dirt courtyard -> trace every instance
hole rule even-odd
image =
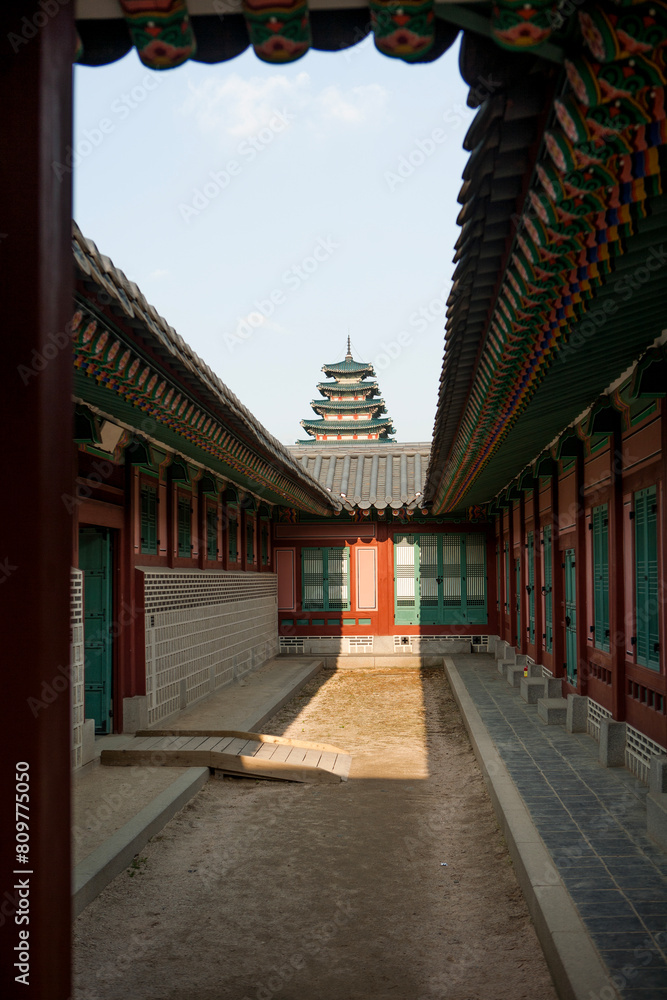
[[[346,670],[319,674],[263,730],[270,733],[337,744],[354,756],[347,783],[312,785],[238,779],[210,780],[205,787],[79,917],[75,924],[75,1000],[522,1000],[555,1000],[556,995],[459,714],[442,670]]]

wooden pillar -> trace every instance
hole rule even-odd
[[[588,647],[587,642],[588,626],[591,616],[587,598],[587,528],[585,512],[584,483],[585,473],[583,443],[579,447],[575,462],[576,490],[576,517],[575,528],[576,534],[575,563],[577,626],[576,642],[577,650],[577,690],[580,695],[586,695],[588,686]]]
[[[394,563],[393,540],[394,535],[386,522],[376,521],[377,533],[377,592],[378,604],[377,631],[379,635],[391,635],[394,631]]]
[[[520,605],[521,633],[517,639],[517,649],[522,653],[527,653],[529,629],[529,607],[527,589],[528,578],[527,569],[527,542],[525,516],[525,494],[521,490],[519,501],[519,555],[520,577],[519,581],[520,591],[518,596]]]
[[[624,463],[621,418],[619,413],[614,413],[614,428],[609,440],[610,450],[611,495],[609,506],[609,580],[610,644],[612,679],[612,715],[615,720],[624,721],[626,717],[625,672],[625,653],[627,641],[625,615],[625,557],[623,511],[623,469]]]
[[[561,677],[565,675],[565,641],[564,572],[563,568],[564,556],[560,546],[559,495],[559,487],[558,470],[552,472],[551,481],[552,553],[552,667],[554,676]]]
[[[241,569],[244,571],[248,570],[246,535],[246,526],[248,514],[246,509],[242,503],[239,507],[239,534],[240,540],[239,542],[240,548],[237,554]]]
[[[508,513],[508,540],[509,562],[509,590],[508,613],[508,634],[507,641],[514,646],[518,646],[520,639],[515,637],[516,621],[516,602],[517,598],[516,589],[516,580],[514,546],[514,514],[513,503],[510,501],[507,509]]]
[[[18,0],[0,7],[0,35],[4,44],[0,65],[3,112],[0,169],[0,290],[3,312],[2,360],[0,381],[3,410],[3,457],[5,468],[19,475],[20,488],[4,488],[0,497],[3,542],[0,550],[1,626],[5,695],[0,701],[0,727],[5,745],[0,784],[3,820],[0,833],[0,890],[4,916],[0,939],[0,976],[7,1000],[17,997],[63,1000],[70,996],[71,891],[70,852],[71,686],[64,680],[69,676],[70,572],[72,557],[72,515],[62,498],[75,496],[72,457],[72,352],[68,326],[73,310],[73,268],[71,242],[71,174],[58,177],[53,163],[65,163],[72,140],[72,61],[74,49],[73,3],[46,16],[32,0]],[[16,763],[21,775],[29,772],[29,864],[19,863],[13,805],[16,794]],[[29,931],[29,968],[27,981],[15,981],[22,970],[14,966],[20,930]],[[29,924],[15,925],[19,880],[29,883]]]
[[[506,625],[506,607],[508,603],[506,572],[506,562],[504,528],[505,509],[501,507],[499,511],[498,533],[499,543],[500,575],[500,597],[499,620],[499,635],[501,639],[510,642],[512,636],[507,634]]]
[[[534,590],[535,626],[535,663],[542,663],[544,648],[543,632],[544,628],[544,615],[542,593],[543,555],[543,548],[541,542],[540,513],[539,506],[539,480],[538,479],[532,492],[533,503],[532,505],[534,548],[534,565],[533,570]]]

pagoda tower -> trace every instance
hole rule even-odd
[[[364,441],[391,440],[388,436],[394,432],[391,417],[381,415],[386,413],[386,407],[383,399],[378,397],[378,385],[374,378],[375,374],[372,364],[354,361],[351,353],[350,340],[348,335],[347,352],[344,361],[322,365],[322,372],[334,381],[319,382],[317,387],[324,399],[311,401],[311,407],[321,419],[304,419],[300,424],[315,441]]]

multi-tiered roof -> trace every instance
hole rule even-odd
[[[381,415],[386,413],[385,401],[377,395],[378,387],[373,366],[369,363],[353,361],[349,337],[344,361],[322,365],[322,370],[332,381],[318,383],[317,387],[324,399],[311,401],[311,407],[320,418],[302,420],[301,425],[311,437],[318,441],[386,440],[394,431],[390,417]]]

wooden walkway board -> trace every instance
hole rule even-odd
[[[132,742],[122,749],[102,751],[101,764],[109,766],[170,766],[177,767],[204,766],[230,775],[304,782],[338,782],[347,780],[352,757],[339,748],[253,733],[244,733],[233,731],[189,731],[180,733],[174,730],[167,732],[144,731],[137,734]]]

